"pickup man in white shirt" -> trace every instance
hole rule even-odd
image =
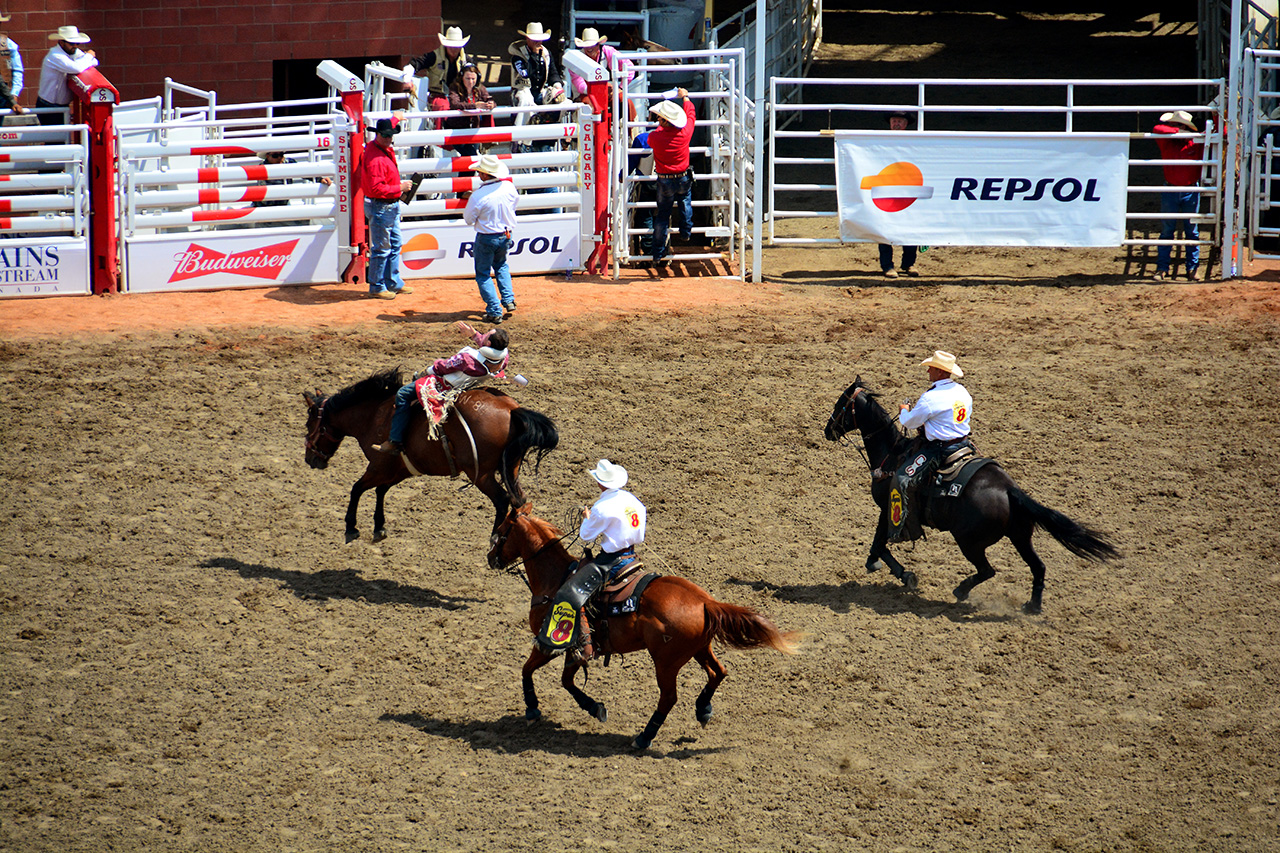
[[[472,167],[481,177],[484,183],[469,196],[464,212],[464,221],[477,230],[473,253],[477,285],[486,310],[483,322],[497,325],[503,321],[504,312],[513,312],[516,307],[506,253],[512,244],[511,236],[516,224],[516,205],[519,195],[510,179],[508,167],[495,156],[486,154]],[[496,291],[493,282],[495,275],[497,280]]]

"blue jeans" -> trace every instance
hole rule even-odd
[[[401,243],[400,220],[400,204],[398,198],[388,203],[366,197],[364,201],[365,214],[368,220],[370,249],[367,273],[370,294],[388,290],[397,292],[405,286],[400,274],[400,255]]]
[[[1168,190],[1161,193],[1161,213],[1197,213],[1199,205],[1199,193],[1174,190]],[[1198,224],[1189,220],[1167,219],[1163,221],[1160,240],[1174,239],[1177,232],[1181,226],[1184,240],[1198,240]],[[1157,248],[1157,272],[1168,273],[1170,269],[1172,246],[1162,245]],[[1198,268],[1200,248],[1198,244],[1186,247],[1186,269],[1189,274]]]
[[[501,317],[503,313],[503,305],[514,302],[514,298],[507,256],[510,242],[504,233],[477,233],[473,249],[474,265],[479,292],[485,303],[486,314],[490,316]],[[497,275],[497,290],[495,290],[491,272]]]
[[[403,437],[409,422],[412,404],[416,396],[414,381],[404,385],[396,392],[394,413],[391,422],[389,434],[389,440],[398,444],[403,444]]]
[[[893,246],[889,244],[879,244],[879,261],[883,273],[893,268]],[[906,270],[911,269],[916,261],[918,248],[914,246],[902,246],[901,269]]]
[[[692,178],[687,174],[680,177],[672,178],[656,176],[656,208],[653,219],[653,260],[656,262],[669,253],[666,246],[673,206],[679,204],[684,226],[682,232],[686,239],[691,238],[693,213],[692,206]]]

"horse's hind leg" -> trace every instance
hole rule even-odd
[[[727,674],[727,670],[715,655],[709,643],[705,648],[696,653],[694,657],[703,668],[708,677],[708,682],[697,698],[695,706],[695,713],[697,721],[704,726],[708,723],[713,713],[713,709],[711,701],[716,690]]]
[[[387,484],[375,487],[376,504],[375,504],[373,541],[378,542],[384,540],[387,536],[385,525],[384,498],[391,485]]]
[[[533,673],[550,661],[551,657],[541,652],[535,647],[523,666],[522,671],[522,682],[523,694],[526,707],[525,720],[532,722],[541,719],[541,713],[533,682]]]
[[[986,548],[972,543],[962,543],[956,540],[963,554],[977,569],[976,573],[966,578],[954,589],[953,593],[958,601],[965,601],[974,587],[981,583],[994,577],[995,573],[985,554]]]
[[[561,681],[563,687],[570,693],[581,708],[602,723],[607,721],[607,709],[605,705],[593,699],[575,685],[574,680],[577,672],[582,668],[582,664],[572,659],[567,654]]]
[[[1032,546],[1031,535],[1029,531],[1026,535],[1009,536],[1019,554],[1030,568],[1033,578],[1032,591],[1030,600],[1023,605],[1024,613],[1035,615],[1041,613],[1042,607],[1042,599],[1045,582],[1046,567]]]
[[[660,660],[655,657],[655,668],[660,691],[658,706],[642,731],[634,740],[632,746],[636,749],[646,749],[650,746],[658,731],[676,702],[677,696],[677,674],[688,658],[673,662]]]

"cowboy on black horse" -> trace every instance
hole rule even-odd
[[[901,460],[894,477],[889,500],[889,542],[897,542],[920,538],[922,522],[917,497],[920,484],[946,460],[952,460],[977,451],[969,438],[973,401],[967,390],[956,381],[964,375],[953,354],[939,350],[920,364],[926,367],[932,384],[919,398],[914,407],[904,403],[900,407],[899,422],[905,429],[923,428],[924,440]]]

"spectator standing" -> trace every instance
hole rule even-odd
[[[479,83],[479,71],[476,65],[468,63],[454,80],[449,89],[449,109],[471,113],[470,115],[454,116],[445,119],[444,124],[445,129],[467,129],[493,125],[492,110],[497,106],[485,87]],[[459,155],[472,157],[479,153],[479,144],[465,143],[451,146]],[[462,173],[464,177],[471,173]]]
[[[5,32],[4,24],[11,20],[11,16],[0,13],[0,109],[9,109],[18,115],[27,112],[17,101],[23,87],[24,79],[24,67],[19,47]]]
[[[507,257],[508,249],[513,245],[511,236],[516,224],[516,208],[518,193],[509,178],[508,167],[494,155],[483,155],[474,167],[484,181],[469,197],[464,212],[464,221],[476,229],[476,239],[473,245],[474,266],[478,288],[485,305],[484,323],[501,324],[505,312],[514,312],[516,307]],[[498,282],[496,292],[494,285],[495,276]]]
[[[71,104],[72,97],[66,77],[78,74],[98,64],[94,50],[84,50],[79,46],[91,42],[90,36],[80,32],[75,25],[60,26],[58,31],[49,35],[48,40],[58,42],[43,59],[36,103],[37,108],[67,107]],[[41,125],[58,125],[63,123],[62,118],[55,113],[43,114],[37,116]]]
[[[375,125],[375,136],[372,144],[366,146],[361,167],[361,185],[365,195],[364,206],[369,228],[369,253],[367,273],[369,293],[372,298],[393,299],[400,293],[413,293],[404,285],[399,269],[399,256],[401,245],[400,222],[400,198],[412,183],[401,179],[394,151],[394,136],[399,133],[403,112],[397,111],[392,118],[380,118]]]
[[[564,87],[562,74],[559,65],[551,56],[546,44],[550,37],[550,31],[544,29],[540,22],[530,22],[525,29],[517,31],[525,38],[509,44],[508,52],[511,57],[512,79],[512,102],[514,106],[523,107],[561,103],[564,99]],[[523,113],[516,116],[515,125],[526,124],[530,115]]]
[[[878,245],[880,265],[882,272],[886,277],[895,278],[900,274],[894,269],[893,258],[893,245],[882,243]],[[913,268],[917,258],[918,247],[914,245],[903,245],[901,256],[901,274],[914,277],[920,275]],[[889,115],[888,122],[890,131],[905,131],[910,128],[911,118],[906,113],[896,112]]]
[[[682,103],[665,99],[649,109],[657,116],[659,126],[648,133],[648,146],[653,151],[656,189],[656,208],[653,220],[652,258],[655,265],[669,264],[669,251],[667,241],[673,207],[678,203],[683,221],[681,235],[686,242],[692,239],[693,216],[692,203],[692,170],[690,164],[690,143],[695,123],[695,111],[685,88],[677,88],[677,95]]]
[[[407,78],[424,71],[428,81],[428,110],[441,111],[449,109],[449,88],[469,60],[464,48],[471,36],[464,36],[460,26],[448,27],[445,33],[439,35],[440,48],[414,58],[402,69]]]
[[[1161,213],[1198,214],[1200,194],[1186,188],[1195,187],[1200,183],[1204,150],[1203,142],[1191,138],[1173,139],[1156,138],[1163,160],[1195,161],[1182,163],[1166,163],[1163,167],[1165,182],[1170,188],[1161,193]],[[1163,114],[1153,129],[1154,133],[1163,135],[1199,133],[1189,112],[1179,110]],[[1164,241],[1173,240],[1180,226],[1185,240],[1199,241],[1198,225],[1192,218],[1174,219],[1163,220],[1160,239]],[[1157,247],[1157,269],[1154,277],[1158,282],[1171,276],[1171,245],[1164,244]],[[1185,271],[1188,281],[1196,278],[1200,252],[1198,242],[1186,247]]]

